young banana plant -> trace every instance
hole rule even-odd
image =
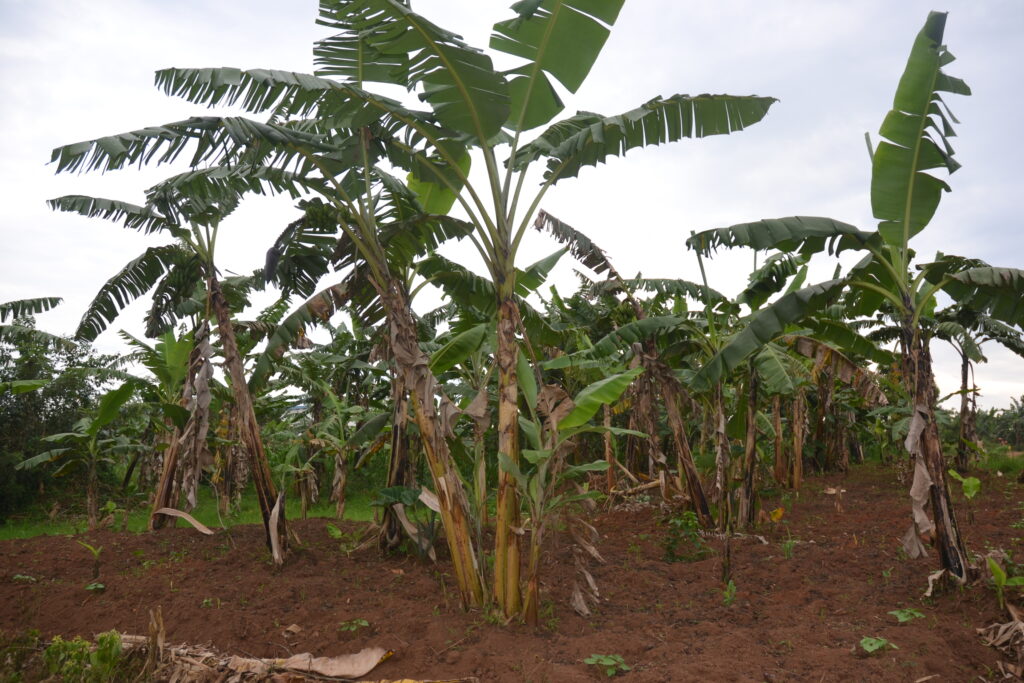
[[[687,245],[704,255],[719,247],[743,246],[812,255],[823,251],[832,254],[849,249],[866,252],[866,256],[843,276],[784,295],[760,311],[695,376],[697,382],[713,384],[765,344],[783,334],[815,312],[845,296],[849,313],[854,316],[872,314],[884,305],[891,306],[899,323],[904,382],[912,402],[913,426],[905,446],[917,462],[912,498],[915,522],[923,535],[936,537],[942,567],[961,583],[967,580],[967,556],[952,507],[935,419],[934,377],[927,342],[919,321],[933,308],[936,295],[943,291],[961,304],[1010,324],[1024,323],[1024,271],[983,266],[962,258],[946,256],[912,270],[911,239],[928,225],[948,184],[927,171],[940,168],[952,173],[958,168],[949,140],[954,120],[940,93],[971,94],[965,82],[945,74],[942,68],[954,60],[942,42],[947,14],[931,12],[914,42],[908,62],[897,88],[892,110],[887,114],[879,131],[883,139],[872,153],[871,199],[874,215],[880,221],[877,230],[866,231],[830,218],[798,216],[745,223],[695,234]],[[909,553],[925,552],[912,531],[905,537]],[[923,510],[930,504],[934,521]]]

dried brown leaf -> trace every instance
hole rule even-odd
[[[156,510],[154,514],[161,514],[183,519],[195,528],[196,530],[205,535],[214,535],[215,532],[207,527],[187,513],[173,508],[164,507]]]
[[[307,653],[299,654],[283,660],[274,660],[274,665],[280,668],[291,671],[340,678],[355,678],[363,676],[368,673],[384,660],[391,656],[394,652],[380,647],[369,647],[355,654],[345,655],[334,657],[316,657]]]

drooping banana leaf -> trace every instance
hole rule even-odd
[[[634,343],[642,342],[646,340],[679,328],[688,322],[686,318],[675,316],[653,316],[646,318],[632,321],[621,326],[594,343],[593,347],[577,354],[585,359],[598,358],[605,358],[630,347]]]
[[[59,297],[41,297],[37,298],[15,300],[4,302],[0,302],[0,322],[4,322],[9,318],[13,319],[41,313],[50,310],[58,305],[63,299]]]
[[[769,97],[717,95],[675,95],[668,98],[657,97],[630,111],[610,117],[584,112],[554,124],[532,142],[520,148],[510,162],[514,170],[521,170],[537,159],[548,158],[544,179],[552,182],[577,175],[582,168],[604,162],[610,156],[621,156],[634,148],[739,131],[760,121],[776,99]]]
[[[395,80],[394,72],[400,73],[408,68],[408,53],[399,51],[385,52],[369,44],[365,36],[387,30],[390,24],[388,16],[379,16],[373,3],[344,0],[321,0],[319,4],[319,16],[316,23],[339,32],[315,43],[313,51],[317,75],[343,77],[358,85],[366,82],[391,83]]]
[[[321,137],[290,129],[278,124],[260,122],[238,117],[191,117],[185,120],[63,146],[53,149],[50,163],[57,163],[57,173],[98,170],[107,171],[120,169],[135,163],[148,163],[154,161],[158,164],[174,162],[192,142],[196,142],[196,148],[189,163],[193,167],[205,163],[228,162],[242,154],[247,147],[260,142],[285,148],[291,147],[318,150],[328,150]],[[300,155],[295,151],[290,156],[294,158]]]
[[[558,242],[568,247],[572,256],[596,273],[600,274],[607,273],[610,278],[617,278],[618,274],[608,259],[604,251],[585,235],[581,232],[544,211],[540,210],[533,226],[540,232],[546,231]]]
[[[339,308],[348,305],[351,299],[351,277],[345,280],[322,290],[301,305],[291,314],[282,320],[268,340],[266,348],[258,357],[249,382],[250,391],[257,391],[264,386],[273,373],[277,361],[283,353],[285,348],[303,335],[308,326],[327,319]]]
[[[737,302],[748,305],[753,310],[757,310],[773,295],[783,290],[791,277],[795,276],[806,263],[807,258],[796,254],[775,253],[769,256],[761,267],[751,273],[748,279],[748,286],[737,296]]]
[[[845,277],[814,285],[785,295],[750,317],[745,327],[726,342],[725,346],[697,371],[690,382],[693,391],[707,391],[716,383],[722,381],[737,367],[765,345],[786,332],[788,326],[798,322],[836,300],[848,283]]]
[[[805,256],[821,252],[838,253],[846,249],[863,249],[866,245],[878,243],[878,235],[862,231],[852,225],[829,218],[809,216],[794,216],[775,219],[766,219],[703,231],[692,236],[686,241],[687,246],[706,256],[719,247],[749,247],[759,251],[773,249],[788,253],[795,252]]]
[[[76,334],[78,338],[92,342],[108,326],[127,305],[147,292],[175,265],[189,259],[192,254],[177,244],[149,248],[141,255],[131,261],[103,285],[88,307],[79,324]]]
[[[942,289],[961,305],[986,313],[996,319],[1012,325],[1024,325],[1024,271],[1010,268],[982,267],[968,269],[948,276]]]

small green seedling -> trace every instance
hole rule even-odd
[[[366,619],[358,618],[347,621],[341,622],[338,627],[339,631],[355,632],[363,628],[369,627],[369,623]]]
[[[891,576],[892,572],[894,568],[892,567],[891,567],[886,569],[882,570],[881,574],[883,578],[883,579],[888,580]]]
[[[796,544],[795,540],[790,538],[783,542],[782,542],[781,546],[784,557],[788,560],[793,558],[794,548]]]
[[[594,654],[582,661],[586,664],[599,667],[603,669],[606,676],[610,678],[622,673],[630,671],[631,667],[625,663],[623,657],[617,654]]]
[[[888,614],[895,616],[900,624],[905,623],[917,618],[923,618],[925,615],[918,610],[913,608],[904,608],[896,610],[889,611]]]
[[[868,637],[866,636],[861,639],[860,644],[861,647],[866,653],[871,654],[877,651],[888,648],[895,649],[899,649],[896,645],[881,637]]]
[[[1024,587],[1024,576],[1020,576],[1009,578],[1005,570],[991,557],[987,557],[987,564],[991,574],[993,582],[997,595],[1000,611],[1004,608],[1005,602],[1004,593],[1006,586],[1019,586]]]
[[[19,583],[36,583],[37,579],[33,576],[21,574],[15,574],[12,578],[12,582]]]
[[[961,483],[963,493],[966,499],[971,500],[980,491],[981,483],[979,479],[975,477],[963,477],[953,469],[948,469],[949,476]]]
[[[340,541],[340,550],[349,556],[358,549],[364,540],[367,532],[361,531],[346,532],[333,524],[329,523],[325,526],[328,534],[332,539]]]
[[[204,598],[200,604],[200,608],[209,609],[215,608],[220,610],[221,604],[221,600],[218,598],[212,598],[208,597]]]
[[[103,549],[102,546],[97,548],[83,541],[77,541],[78,544],[85,548],[91,553],[93,560],[93,579],[98,579],[100,572],[100,555]]]
[[[731,606],[735,600],[737,589],[735,584],[731,578],[723,591],[723,603],[727,606]]]

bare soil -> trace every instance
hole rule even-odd
[[[227,653],[278,658],[301,652],[332,657],[377,644],[396,652],[368,676],[374,679],[478,677],[482,681],[606,681],[604,672],[582,661],[593,654],[619,654],[631,668],[624,681],[918,681],[966,681],[993,673],[1000,654],[982,645],[974,630],[1000,618],[995,595],[984,581],[931,598],[922,597],[937,559],[904,560],[897,540],[909,524],[909,500],[891,471],[866,465],[848,474],[809,479],[800,494],[788,500],[782,520],[757,529],[767,544],[753,537],[731,541],[735,601],[724,605],[719,555],[691,563],[664,560],[665,512],[653,504],[633,504],[597,514],[591,521],[601,534],[598,548],[607,563],[592,568],[603,599],[590,618],[581,618],[568,606],[575,571],[568,538],[556,535],[544,557],[542,626],[503,625],[482,612],[460,610],[446,560],[433,564],[406,557],[381,557],[374,548],[346,554],[326,531],[327,520],[293,521],[304,545],[291,554],[282,571],[271,565],[260,526],[237,527],[208,538],[184,527],[137,535],[104,530],[75,537],[55,536],[0,542],[0,630],[10,635],[35,627],[45,635],[87,636],[111,629],[145,635],[151,608],[161,607],[170,643],[208,644]],[[1010,526],[1023,517],[1024,487],[1004,478],[983,476],[982,492],[969,506],[956,494],[961,525],[972,552],[995,546],[1024,553],[1023,531]],[[93,581],[91,555],[76,540],[102,547],[100,577],[106,591],[96,595],[83,588]],[[858,645],[863,636],[882,637],[898,647],[867,655]],[[909,606],[925,615],[901,625],[888,612]],[[829,487],[845,488],[839,509]],[[766,511],[783,501],[764,500]],[[357,532],[359,525],[345,523],[343,529]],[[794,541],[787,559],[783,542]],[[370,625],[349,631],[360,619]]]

